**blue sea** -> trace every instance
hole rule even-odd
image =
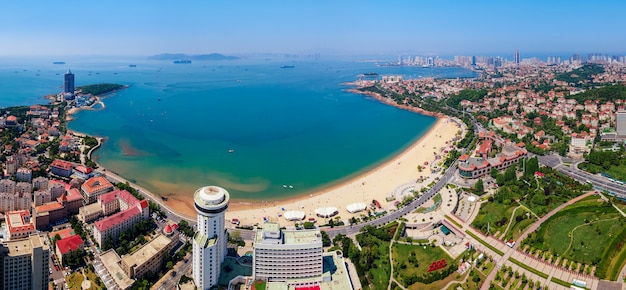
[[[382,104],[368,97],[347,92],[344,83],[354,81],[361,73],[400,74],[407,78],[430,77],[474,77],[474,72],[459,68],[381,67],[372,63],[341,59],[271,57],[252,57],[234,61],[195,61],[191,64],[174,64],[170,61],[158,61],[140,57],[113,58],[109,57],[57,58],[0,58],[0,107],[48,102],[42,96],[59,92],[63,84],[63,75],[69,68],[74,73],[77,86],[107,82],[123,84],[130,86],[105,98],[105,109],[78,112],[68,127],[73,130],[107,138],[94,157],[101,165],[154,192],[176,199],[187,199],[199,187],[210,184],[225,187],[235,200],[275,200],[305,194],[344,181],[378,165],[398,154],[426,133],[435,122],[435,118],[406,111]],[[65,61],[66,65],[53,65],[51,61]],[[293,65],[295,68],[279,68],[283,65]]]

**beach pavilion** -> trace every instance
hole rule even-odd
[[[366,204],[361,202],[362,203],[353,203],[346,206],[347,211],[350,213],[354,213],[362,211],[366,209]]]
[[[287,211],[283,214],[285,218],[285,219],[289,221],[296,221],[303,220],[305,217],[305,213],[302,211]]]
[[[338,214],[337,208],[335,207],[325,207],[323,208],[319,208],[315,210],[316,215],[322,218],[325,218],[332,217]]]

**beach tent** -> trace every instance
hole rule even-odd
[[[351,213],[354,213],[362,211],[366,209],[366,207],[365,203],[353,203],[346,206],[347,211]]]
[[[336,207],[326,207],[324,208],[319,208],[315,210],[315,212],[319,217],[326,218],[334,216],[337,214],[338,214],[337,209]]]
[[[285,211],[284,214],[285,219],[289,221],[294,221],[303,220],[305,217],[305,213],[301,211]]]
[[[469,198],[468,196],[468,201],[471,202],[472,202],[476,201],[476,197],[472,196],[470,196]]]

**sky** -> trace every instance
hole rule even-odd
[[[237,55],[264,53],[302,53],[376,55],[406,53],[429,55],[512,53],[516,49],[523,53],[596,52],[626,54],[625,18],[626,1],[530,1],[449,1],[445,0],[429,1],[236,1],[184,1],[140,0],[74,1],[25,0],[21,1],[1,1],[0,6],[0,56],[41,55],[150,55],[168,52],[193,54],[214,53]]]

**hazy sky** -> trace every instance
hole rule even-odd
[[[516,49],[525,52],[595,52],[622,53],[626,51],[626,1],[504,1],[444,1],[241,1],[141,1],[137,0],[75,1],[24,0],[20,1],[2,1],[0,5],[0,55],[150,55],[164,52],[241,54],[252,53],[391,54],[397,53],[444,54],[511,53]]]

